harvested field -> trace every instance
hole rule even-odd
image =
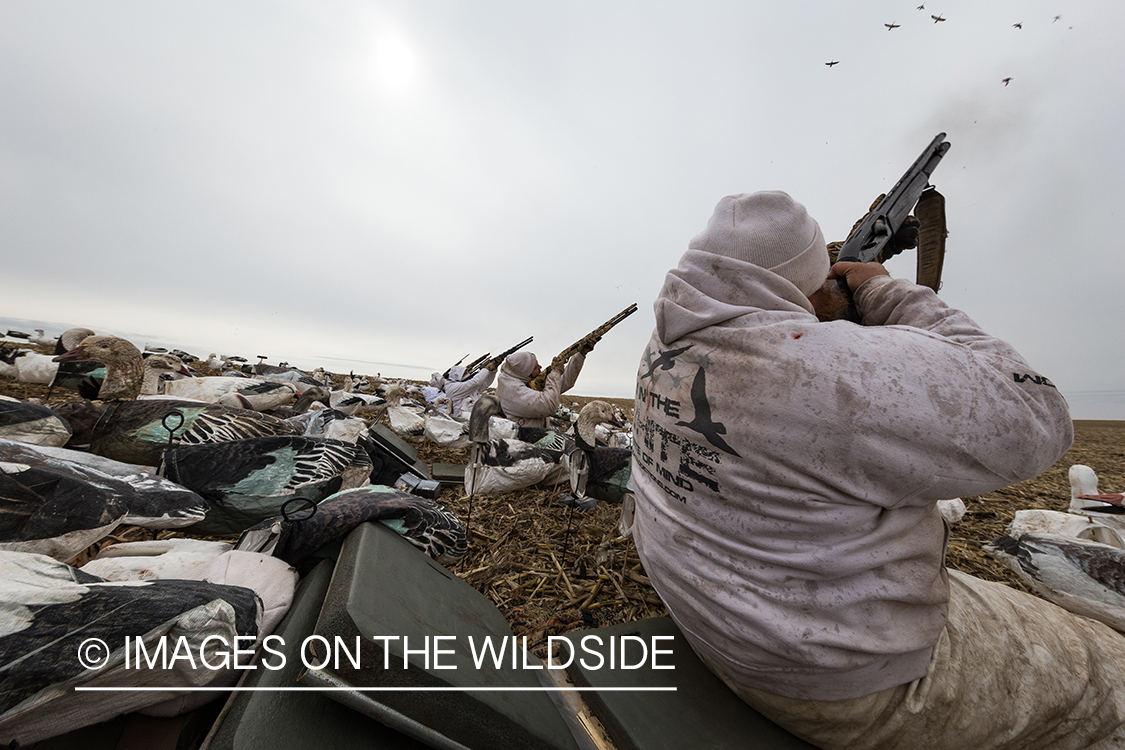
[[[557,497],[568,486],[477,496],[471,502],[462,489],[446,489],[438,499],[460,515],[470,529],[470,550],[452,570],[490,599],[505,615],[517,635],[528,635],[528,644],[541,655],[547,637],[582,628],[614,624],[667,613],[645,575],[632,541],[618,534],[619,506],[602,503],[592,511],[575,511],[557,504]],[[1125,421],[1076,421],[1076,442],[1060,461],[1039,477],[983,496],[963,498],[968,510],[963,520],[952,527],[947,559],[948,566],[985,579],[1025,588],[1010,570],[985,555],[980,545],[1001,536],[1017,510],[1029,508],[1068,509],[1070,491],[1067,473],[1071,464],[1084,463],[1097,471],[1102,491],[1119,491],[1125,488]],[[429,443],[416,444],[423,462],[466,464],[469,452],[444,449]],[[28,386],[0,377],[0,393],[20,398],[47,396],[45,386]],[[594,398],[566,394],[563,404],[576,409]],[[143,530],[127,528],[115,535],[122,539],[145,538]],[[632,400],[604,398],[622,409],[632,419]],[[76,399],[74,392],[56,390],[51,401]]]
[[[667,613],[643,572],[632,541],[617,534],[619,506],[601,504],[593,511],[582,514],[557,505],[553,497],[560,491],[533,490],[474,498],[471,519],[471,544],[469,552],[454,571],[487,596],[504,612],[517,635],[527,635],[529,644],[545,645],[547,636],[595,625],[608,625]],[[962,498],[968,509],[962,521],[952,527],[946,564],[960,571],[1027,590],[1011,570],[984,554],[981,545],[1004,534],[1016,511],[1033,507],[1067,511],[1070,497],[1068,470],[1073,463],[1089,464],[1097,473],[1104,492],[1125,489],[1125,421],[1077,421],[1075,445],[1053,466],[1041,476],[986,495]],[[449,492],[441,499],[464,519],[468,518],[468,498]],[[449,463],[452,455],[433,459]]]

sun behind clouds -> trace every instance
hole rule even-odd
[[[372,61],[375,80],[378,85],[387,92],[394,94],[404,93],[414,88],[421,77],[422,69],[422,58],[416,44],[407,36],[397,29],[386,28],[377,33],[374,41]]]

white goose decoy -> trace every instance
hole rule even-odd
[[[165,375],[176,377],[192,377],[191,373],[179,357],[169,354],[154,354],[144,358],[143,367],[142,383],[139,398],[154,397],[161,393],[163,388],[161,378]]]
[[[214,377],[194,377],[168,381],[163,384],[163,395],[179,398],[192,399],[231,407],[264,411],[292,402],[297,395],[297,388],[290,383],[273,383],[252,379],[216,376]]]
[[[425,428],[424,407],[407,399],[408,390],[399,384],[386,390],[386,401],[388,405],[385,413],[391,430],[402,437],[422,437]]]
[[[168,398],[218,404],[230,407],[265,411],[289,402],[293,400],[296,389],[289,384],[266,383],[255,379],[218,377],[194,377],[178,356],[170,354],[152,354],[143,360],[143,377],[139,398]],[[178,379],[161,381],[161,376],[168,374]]]
[[[468,437],[472,442],[469,462],[465,472],[465,490],[470,495],[512,491],[528,487],[559,475],[562,451],[551,452],[519,439],[520,429],[515,423],[503,418],[499,400],[493,393],[486,393],[476,402],[469,421]]]
[[[87,337],[95,335],[94,331],[90,329],[81,327],[76,327],[63,332],[60,336],[56,346],[56,354],[60,354],[75,348]]]
[[[1017,539],[1027,535],[1059,537],[1080,542],[1096,542],[1119,548],[1125,549],[1125,538],[1115,529],[1090,516],[1043,509],[1027,509],[1016,512],[1013,520],[1007,528],[1007,535]]]
[[[570,485],[578,507],[584,509],[592,508],[596,499],[620,503],[630,476],[632,454],[631,449],[607,446],[605,440],[599,445],[598,428],[607,424],[620,428],[623,424],[615,409],[607,402],[596,400],[590,402],[580,411],[575,424],[575,436],[576,449],[569,454]]]
[[[202,580],[215,558],[231,550],[234,546],[228,543],[187,538],[174,538],[150,541],[118,543],[103,548],[94,559],[82,566],[81,570],[104,579],[118,581],[166,579],[179,579]]]
[[[1071,540],[1060,536],[1025,534],[1018,538],[1006,535],[983,546],[986,552],[1012,569],[1021,580],[1046,599],[1074,613],[1099,620],[1119,631],[1125,632],[1125,550],[1096,542]]]
[[[59,338],[46,335],[44,329],[35,329],[35,335],[29,339],[32,343],[52,347],[56,346]]]
[[[53,356],[48,354],[42,354],[29,350],[21,350],[12,359],[12,364],[16,371],[15,376],[20,382],[32,384],[50,385],[54,379],[58,369],[58,362],[55,362]]]
[[[1071,487],[1071,499],[1069,509],[1071,513],[1093,517],[1125,535],[1125,508],[1122,504],[1125,500],[1125,496],[1119,493],[1104,494],[1098,492],[1098,478],[1093,469],[1088,466],[1078,464],[1070,466],[1069,479]]]
[[[18,370],[15,364],[16,358],[23,350],[14,347],[4,346],[0,346],[0,376],[8,377],[12,379],[18,379]]]
[[[382,411],[388,406],[388,400],[377,396],[351,391],[335,390],[328,393],[328,403],[330,407],[350,416],[355,414],[362,408],[370,408]]]
[[[227,358],[216,353],[211,353],[205,361],[205,364],[210,368],[214,370],[222,370],[224,366],[227,362]]]

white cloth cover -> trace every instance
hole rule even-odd
[[[402,437],[422,437],[425,427],[425,421],[420,409],[401,406],[390,406],[386,412],[389,425],[392,431]]]
[[[427,439],[441,446],[456,449],[462,449],[470,445],[465,423],[451,418],[440,416],[430,416],[425,418],[424,435]]]
[[[502,440],[494,442],[473,444],[470,461],[465,473],[465,488],[468,495],[508,492],[530,487],[546,479],[559,469],[559,464],[546,460],[544,451],[537,451],[532,445],[516,440]],[[501,463],[496,462],[497,454],[527,454],[526,458],[519,458]]]
[[[504,418],[494,416],[489,418],[488,424],[489,436],[489,441],[494,441],[508,439],[518,439],[519,431],[519,427],[516,423]]]

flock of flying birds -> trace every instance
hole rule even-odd
[[[930,15],[935,24],[948,20],[940,15]],[[901,25],[893,22],[883,24],[889,31],[900,27]],[[1000,81],[1006,86],[1011,82],[1012,77],[1006,77]],[[838,64],[839,60],[825,62],[826,66],[831,67]],[[1022,22],[1017,22],[1011,25],[1016,29],[1022,29]],[[919,11],[924,10],[925,6],[924,3],[916,7]],[[1062,16],[1055,15],[1052,22],[1057,22]]]

